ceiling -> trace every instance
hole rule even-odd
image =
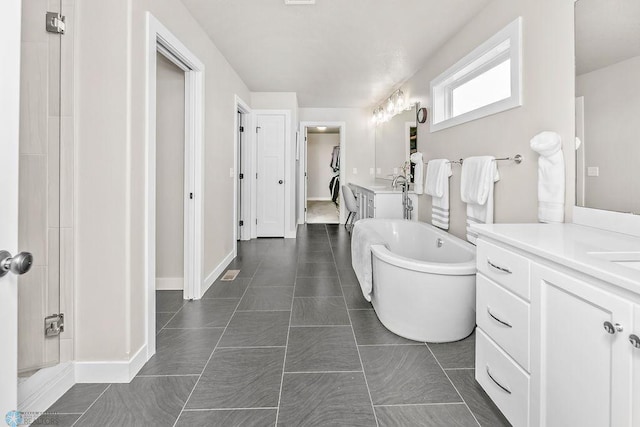
[[[317,0],[315,5],[286,6],[283,0],[182,0],[252,92],[297,92],[299,107],[370,107],[385,98],[401,83],[411,77],[444,42],[450,38],[491,0]]]
[[[579,0],[576,4],[576,74],[581,75],[619,62],[640,55],[640,0]]]

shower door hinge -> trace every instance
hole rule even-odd
[[[61,314],[57,314],[45,317],[44,322],[45,320],[45,337],[58,336],[62,332],[64,332],[64,313],[59,313]]]
[[[46,12],[46,31],[52,33],[60,34],[64,34],[66,28],[65,17],[59,13],[55,12]]]

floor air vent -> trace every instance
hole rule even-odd
[[[220,280],[223,281],[234,281],[240,272],[240,270],[227,270],[227,271],[224,275]]]

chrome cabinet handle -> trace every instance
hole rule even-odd
[[[489,266],[497,270],[508,274],[512,274],[512,272],[508,269],[497,265],[493,263],[488,259],[487,258],[487,262]]]
[[[33,263],[33,257],[31,253],[27,252],[22,252],[13,257],[9,252],[2,250],[0,253],[0,278],[10,272],[17,275],[21,275],[26,273],[30,270]]]
[[[498,382],[491,374],[489,366],[487,364],[486,369],[486,371],[488,376],[498,387],[504,391],[509,394],[512,394],[512,392],[507,388]]]
[[[634,334],[631,334],[629,337],[629,341],[634,348],[639,349],[640,349],[640,337]]]
[[[613,335],[617,332],[621,332],[623,331],[623,327],[619,323],[613,324],[608,321],[603,322],[603,326],[606,332]]]
[[[512,328],[512,325],[507,322],[504,321],[495,316],[491,311],[490,307],[488,305],[487,307],[487,312],[492,319],[501,324],[508,327],[508,328]]]

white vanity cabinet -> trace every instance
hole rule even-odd
[[[631,426],[632,388],[633,378],[632,365],[634,350],[627,339],[633,328],[633,304],[627,300],[578,278],[541,265],[534,265],[532,269],[532,309],[536,317],[532,323],[534,388],[540,400],[532,404],[532,425],[549,426]]]
[[[395,190],[390,187],[371,185],[362,185],[350,183],[349,185],[356,197],[358,205],[358,219],[368,218],[402,219],[404,215],[402,201],[402,191],[399,189]],[[412,220],[417,220],[418,212],[418,198],[411,190],[408,195],[413,204]]]
[[[483,388],[514,426],[640,426],[640,347],[640,320],[640,271],[603,260],[598,254],[640,251],[640,238],[567,224],[525,224],[521,225],[486,225],[474,227],[480,234],[477,244],[477,276],[476,314],[477,318],[476,379]]]

